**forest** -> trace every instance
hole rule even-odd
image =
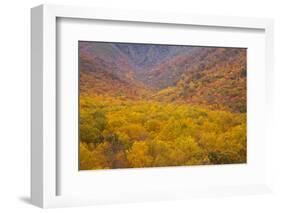
[[[221,48],[133,44],[86,42],[79,42],[79,72],[80,78],[79,117],[79,160],[80,170],[157,167],[207,165],[247,163],[247,134],[246,91],[246,49],[232,48]]]

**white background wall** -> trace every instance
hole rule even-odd
[[[35,0],[6,0],[1,2],[0,13],[0,24],[1,28],[0,37],[0,92],[1,96],[0,111],[0,182],[0,212],[36,212],[41,210],[29,204],[30,152],[30,41],[30,8],[43,3],[70,4],[75,5],[104,7],[174,12],[182,12],[194,14],[207,14],[256,17],[269,17],[275,19],[275,94],[276,101],[275,105],[276,113],[275,120],[276,128],[281,117],[281,75],[280,71],[281,65],[279,58],[281,54],[281,7],[279,0],[234,0],[230,1],[222,0],[171,0],[167,1],[161,0],[82,0],[78,1],[70,0],[43,1]],[[281,148],[281,141],[275,140],[272,145],[273,151],[275,189],[272,195],[249,196],[216,198],[206,198],[165,202],[129,204],[87,207],[66,209],[70,212],[82,211],[87,212],[209,212],[281,212],[281,167],[279,163],[281,159],[279,152]],[[63,209],[48,210],[46,211],[59,212]]]

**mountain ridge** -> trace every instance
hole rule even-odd
[[[246,112],[246,49],[236,48],[200,47],[146,44],[109,43],[95,42],[79,42],[79,53],[80,61],[79,63],[82,92],[101,94],[121,95],[132,98],[152,98],[159,101],[177,101],[209,106],[215,108],[229,110],[236,112]]]

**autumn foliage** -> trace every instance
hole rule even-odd
[[[247,159],[246,80],[246,49],[237,50],[233,48],[201,48],[191,56],[187,57],[180,55],[153,68],[150,73],[146,73],[146,77],[135,79],[133,68],[122,60],[115,66],[99,59],[95,54],[94,58],[89,54],[80,54],[80,125],[79,129],[80,141],[80,170],[127,168],[198,165],[245,163]],[[126,72],[122,73],[118,67],[124,65]],[[114,75],[114,68],[118,75]],[[173,72],[175,76],[169,77]],[[152,86],[155,81],[157,86]]]
[[[109,97],[98,96],[94,97],[81,97],[80,132],[81,137],[80,148],[80,169],[96,169],[150,167],[213,164],[241,163],[246,162],[246,114],[233,113],[224,111],[213,111],[192,105],[155,102],[137,101],[122,100]]]

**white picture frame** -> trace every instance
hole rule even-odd
[[[42,5],[31,9],[31,39],[32,43],[31,50],[32,61],[31,80],[32,84],[31,93],[32,100],[31,107],[31,198],[32,203],[43,208],[83,205],[106,203],[126,202],[131,201],[136,202],[146,200],[159,200],[183,198],[187,197],[223,195],[244,194],[271,192],[270,171],[270,161],[266,161],[264,171],[266,179],[258,184],[250,184],[232,185],[204,188],[198,187],[198,183],[194,183],[195,188],[188,190],[186,188],[178,189],[164,189],[155,193],[146,192],[142,194],[120,196],[115,192],[115,196],[105,196],[100,199],[96,196],[84,195],[58,195],[58,174],[60,169],[57,165],[58,156],[57,147],[57,88],[59,83],[56,72],[57,68],[57,22],[58,18],[72,19],[103,20],[126,22],[137,22],[160,24],[196,26],[233,29],[254,29],[264,31],[265,37],[265,67],[264,71],[266,78],[264,81],[266,85],[265,91],[266,99],[265,107],[267,112],[265,120],[264,130],[267,134],[264,142],[267,147],[270,142],[270,131],[272,124],[272,108],[273,102],[272,98],[273,84],[273,21],[269,19],[246,18],[236,17],[223,17],[196,15],[158,13],[142,11],[128,11],[107,9],[66,6]],[[166,172],[170,169],[166,167]],[[263,155],[267,155],[264,151]]]

